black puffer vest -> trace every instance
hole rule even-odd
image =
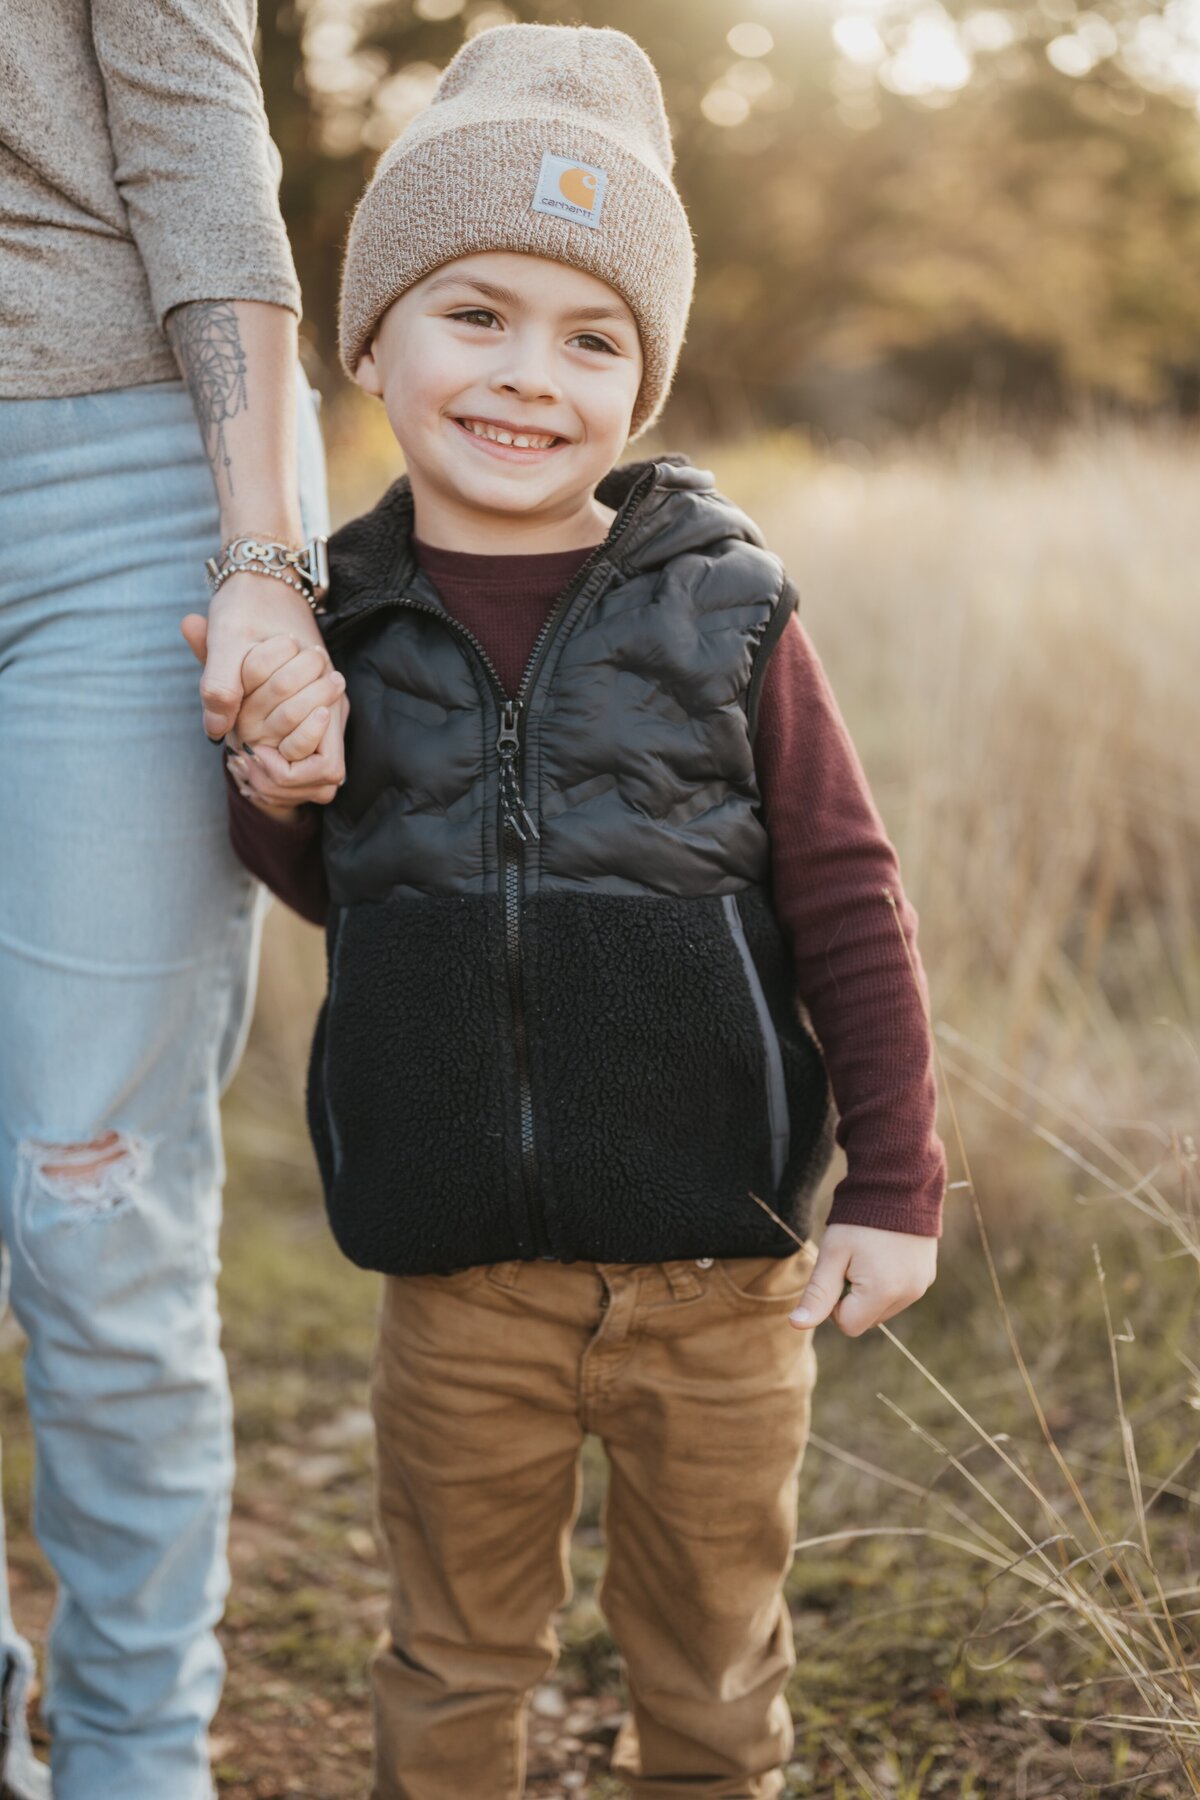
[[[618,513],[609,534],[555,603],[515,696],[506,696],[481,645],[449,615],[412,557],[412,494],[405,478],[331,541],[333,584],[322,629],[350,696],[346,783],[324,817],[324,855],[332,902],[327,938],[330,983],[312,1047],[308,1092],[309,1119],[336,1239],[354,1262],[398,1275],[539,1255],[627,1262],[789,1253],[795,1244],[750,1197],[757,1193],[806,1237],[813,1192],[831,1157],[833,1113],[823,1058],[797,1007],[789,952],[769,902],[769,852],[752,758],[756,708],[768,658],[796,602],[793,589],[752,523],[681,457],[615,468],[596,491]]]

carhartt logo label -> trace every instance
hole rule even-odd
[[[591,227],[598,227],[608,180],[606,170],[573,159],[546,152],[543,156],[531,208]]]

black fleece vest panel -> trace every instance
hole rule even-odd
[[[767,659],[795,603],[795,592],[749,520],[682,458],[616,468],[597,492],[618,513],[609,534],[554,605],[516,695],[506,694],[481,645],[449,615],[411,555],[412,494],[405,479],[330,543],[333,584],[323,630],[350,697],[346,784],[324,817],[324,854],[333,905],[328,930],[329,986],[310,1059],[309,1118],[335,1235],[353,1261],[392,1273],[421,1273],[538,1254],[623,1262],[788,1253],[796,1243],[754,1200],[756,1194],[806,1238],[814,1190],[832,1155],[833,1109],[822,1058],[796,1002],[790,956],[769,902],[770,863],[753,760],[754,714]]]

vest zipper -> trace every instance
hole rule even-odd
[[[539,1256],[551,1254],[548,1227],[542,1202],[534,1123],[532,1085],[524,991],[521,921],[525,846],[541,840],[537,825],[526,809],[522,792],[522,742],[520,724],[525,703],[556,629],[610,543],[611,538],[588,557],[550,611],[537,635],[514,699],[503,699],[496,746],[500,762],[500,830],[501,886],[504,904],[505,940],[514,1048],[517,1066],[522,1175],[532,1247]]]
[[[505,945],[515,1058],[517,1067],[522,1177],[532,1249],[539,1255],[550,1254],[549,1235],[541,1198],[534,1123],[528,1034],[525,1011],[521,930],[524,854],[528,842],[540,841],[540,833],[522,798],[522,713],[558,626],[596,567],[612,550],[644,495],[652,488],[656,471],[651,467],[628,493],[606,539],[589,555],[551,609],[536,638],[515,696],[509,699],[490,655],[471,631],[437,605],[403,595],[377,601],[345,619],[347,627],[388,606],[401,606],[437,617],[471,648],[486,672],[497,699],[500,723],[496,743],[500,767],[500,886],[504,909]],[[338,633],[335,625],[326,631],[326,643]]]
[[[514,1041],[518,1071],[522,1171],[533,1246],[538,1255],[551,1254],[548,1228],[542,1203],[534,1126],[528,1035],[525,1014],[521,925],[521,908],[525,848],[530,841],[541,841],[537,826],[525,807],[521,788],[523,743],[519,729],[523,710],[559,625],[598,564],[614,546],[643,492],[652,485],[653,476],[636,484],[606,540],[589,555],[551,609],[537,635],[514,699],[503,701],[497,745],[501,769],[501,871],[505,913],[505,935]],[[486,663],[486,652],[472,639]]]

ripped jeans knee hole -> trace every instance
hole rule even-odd
[[[55,1208],[59,1228],[70,1230],[115,1217],[133,1205],[142,1191],[150,1164],[151,1147],[147,1140],[122,1129],[111,1129],[86,1142],[65,1142],[28,1138],[18,1145],[14,1238],[34,1276],[47,1285],[29,1246],[36,1215],[42,1208]]]

